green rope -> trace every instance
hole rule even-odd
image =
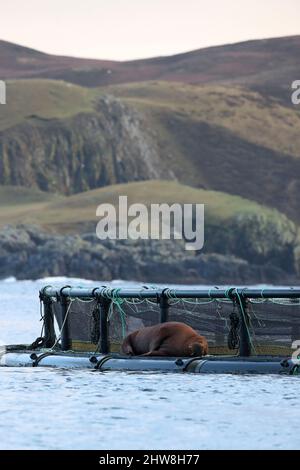
[[[265,299],[264,295],[263,294],[266,289],[267,288],[262,288],[261,291],[261,298]]]
[[[126,334],[126,312],[123,310],[122,305],[124,303],[124,299],[123,299],[119,297],[119,292],[121,291],[121,287],[116,289],[109,289],[111,290],[105,292],[105,296],[110,300],[111,300],[111,303],[109,308],[108,321],[110,320],[114,312],[114,306],[116,306],[117,307],[121,322],[122,331],[122,335],[123,339],[125,338]]]
[[[289,301],[283,302],[278,301],[275,299],[268,299],[270,302],[276,305],[296,307],[298,307],[300,306],[300,302],[298,299],[298,302],[293,302]]]
[[[78,297],[77,297],[73,300],[77,300],[78,302],[85,303],[90,303],[95,302],[95,299],[94,298],[86,299],[82,299]]]
[[[268,302],[268,299],[261,299],[263,300],[257,299],[248,299],[251,304],[264,304]]]
[[[205,305],[210,304],[214,302],[215,302],[216,299],[211,299],[207,301],[203,301],[202,298],[200,302],[199,299],[196,299],[196,301],[187,300],[185,299],[181,299],[183,303],[195,305]]]
[[[288,299],[285,301],[282,300],[282,301],[272,298],[262,298],[262,300],[258,299],[249,299],[249,302],[252,304],[262,304],[271,303],[277,305],[284,306],[288,306],[295,307],[293,306],[299,307],[300,305],[300,300],[299,298],[297,302],[293,302],[289,299]]]
[[[236,290],[236,288],[234,287],[230,287],[225,290],[225,294],[226,298],[232,301],[232,299],[230,295],[230,292]]]
[[[157,300],[145,299],[148,304],[157,306]]]
[[[164,293],[167,298],[171,300],[171,299],[178,300],[177,296],[175,291],[169,288],[165,289]]]
[[[126,304],[133,305],[139,305],[144,303],[145,301],[145,299],[137,299],[133,298],[131,302],[129,299],[123,299]]]
[[[178,301],[172,304],[175,305],[181,302],[182,303],[190,304],[195,305],[205,305],[214,302],[214,299],[210,299],[209,301],[202,301],[202,299],[199,303],[199,299],[194,300],[196,301],[188,300],[184,299],[186,298],[178,298],[175,291],[172,289],[166,289],[165,292],[165,296],[170,300],[174,300]]]

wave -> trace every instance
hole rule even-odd
[[[8,277],[2,280],[2,282],[6,283],[10,283],[17,282],[17,279],[13,276],[9,276],[11,277]]]

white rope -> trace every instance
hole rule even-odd
[[[75,298],[74,300],[70,300],[69,303],[64,320],[61,327],[59,331],[59,335],[56,340],[52,347],[48,350],[50,351],[54,351],[53,350],[56,346],[61,338],[63,329],[65,325],[70,311],[71,305],[74,302]]]

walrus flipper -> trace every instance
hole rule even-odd
[[[163,344],[167,338],[168,338],[169,334],[162,334],[161,332],[161,334],[157,336],[154,340],[151,341],[150,346],[150,351],[149,351],[145,353],[141,355],[143,356],[164,356],[168,355],[165,349],[163,349]]]
[[[162,349],[160,349],[156,350],[150,351],[141,355],[142,356],[167,356],[166,351]]]

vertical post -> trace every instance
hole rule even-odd
[[[103,298],[102,297],[99,304],[100,306],[100,352],[103,354],[108,354],[110,350],[109,341],[109,331],[108,318],[109,310],[111,302],[110,300]]]
[[[291,339],[292,343],[295,341],[300,340],[300,330],[299,325],[297,325],[293,324],[291,331]]]
[[[295,341],[299,341],[300,339],[300,326],[298,318],[298,316],[297,315],[297,320],[296,319],[293,314],[293,317],[292,315],[293,321],[291,331],[291,339],[292,343]],[[290,299],[290,302],[293,304],[299,304],[299,299],[297,298],[293,298],[295,299]],[[295,321],[296,321],[298,322],[296,324]],[[295,307],[290,307],[293,308]]]
[[[248,312],[248,303],[246,298],[240,295],[237,303],[239,307],[240,313],[240,319],[241,323],[240,330],[240,344],[239,355],[243,357],[247,357],[251,356],[252,351],[250,334],[249,329],[250,324],[250,320]]]
[[[69,320],[67,317],[68,311],[69,301],[68,297],[67,297],[61,293],[62,318],[61,337],[61,348],[64,352],[71,349],[71,341],[69,327]]]
[[[44,314],[44,323],[45,339],[45,343],[44,343],[46,348],[50,348],[55,344],[56,338],[54,326],[54,320],[52,308],[52,300],[48,297],[44,297],[42,300],[43,304]]]
[[[162,295],[161,295],[159,300],[160,306],[160,323],[164,323],[168,321],[169,311],[169,306],[170,308],[169,302],[167,296],[166,298],[164,294],[162,291]]]

